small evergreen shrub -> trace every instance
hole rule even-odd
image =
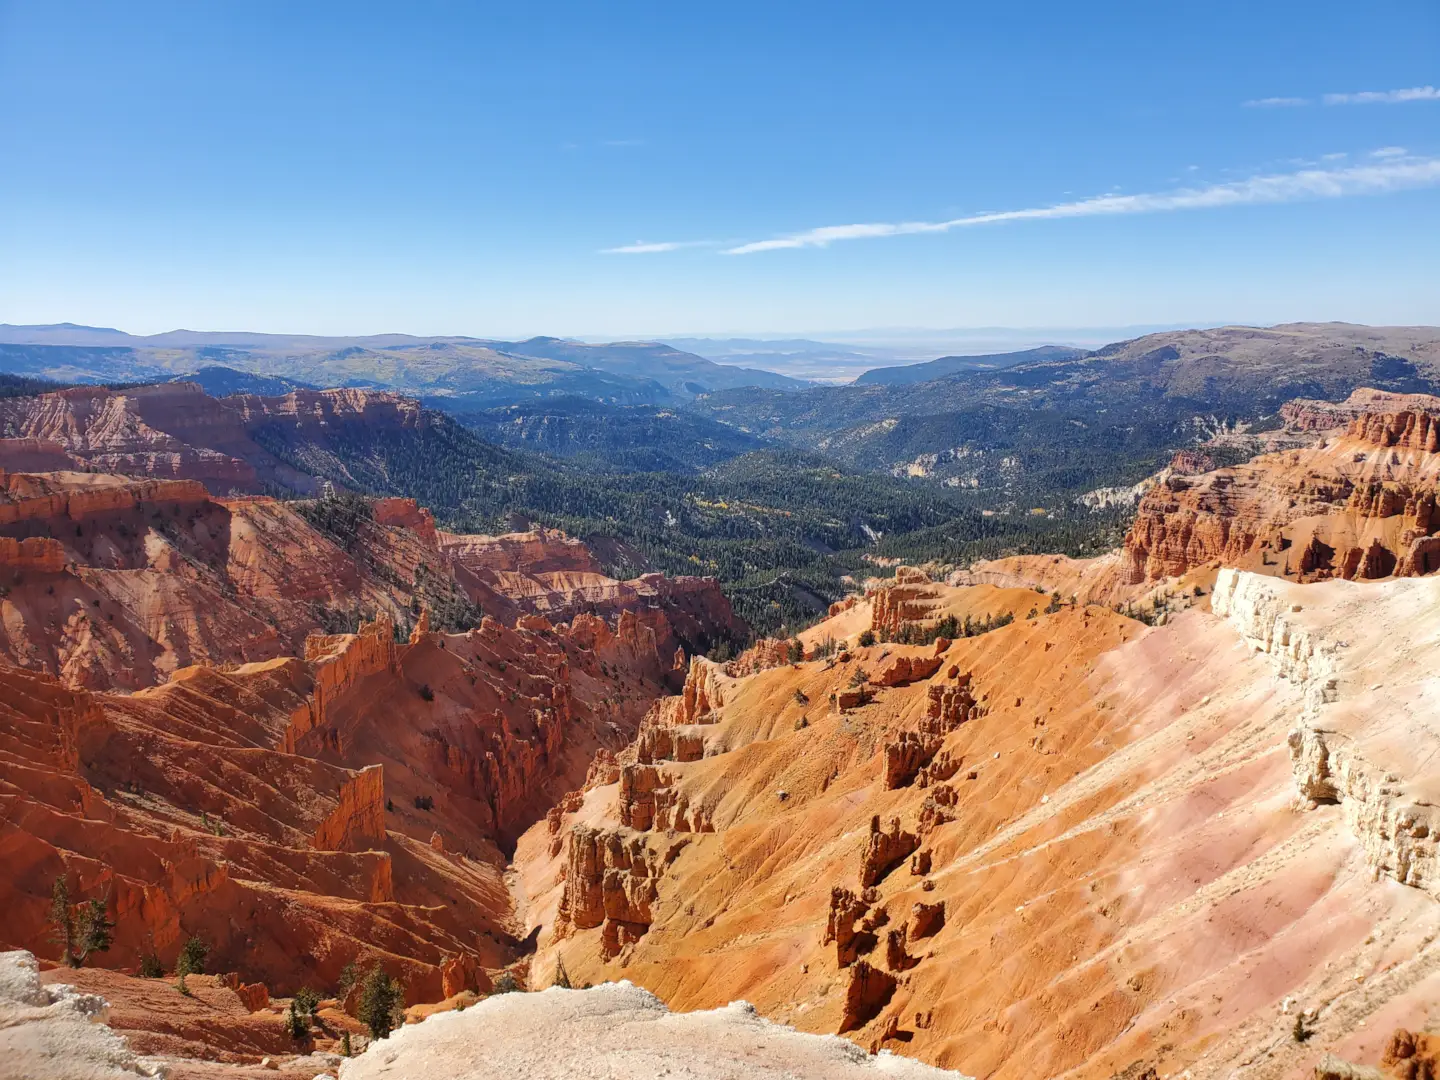
[[[183,977],[188,974],[204,974],[205,962],[209,952],[209,945],[197,935],[192,935],[182,946],[176,965],[176,971],[183,981]]]

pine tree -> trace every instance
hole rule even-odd
[[[80,968],[91,953],[108,951],[113,941],[114,922],[108,918],[106,900],[92,898],[84,904],[78,919],[72,914],[67,883],[63,875],[57,878],[52,888],[51,918],[54,939],[61,948],[61,961],[74,968]]]
[[[92,898],[82,912],[77,925],[77,946],[75,950],[75,966],[80,966],[91,953],[108,951],[113,941],[114,922],[108,918],[106,901]]]
[[[403,1003],[403,993],[398,982],[390,977],[377,962],[366,977],[363,986],[357,1017],[369,1028],[373,1039],[386,1039],[396,1025],[397,1014]]]
[[[51,920],[54,939],[61,949],[61,962],[72,967],[77,967],[73,954],[74,938],[74,928],[69,902],[68,886],[63,875],[56,879],[52,887]]]

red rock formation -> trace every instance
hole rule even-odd
[[[543,614],[554,622],[594,615],[601,625],[615,622],[616,648],[656,654],[653,662],[663,671],[675,666],[662,660],[673,657],[680,646],[696,652],[716,639],[741,640],[749,635],[712,578],[671,578],[651,573],[626,582],[606,576],[596,557],[583,544],[554,529],[490,537],[440,534],[440,552],[459,569],[472,599],[504,616],[510,611]]]
[[[701,656],[692,656],[680,692],[677,696],[664,698],[656,702],[646,722],[647,727],[679,727],[716,722],[716,711],[724,705],[723,667]]]
[[[930,579],[922,570],[900,565],[896,570],[893,584],[876,588],[867,594],[872,604],[871,630],[882,640],[894,639],[907,624],[919,623],[929,618],[935,596],[929,587]]]
[[[267,987],[260,983],[242,984],[235,988],[235,992],[242,1005],[251,1013],[261,1012],[269,1007],[270,999]]]
[[[1433,410],[1440,409],[1440,398],[1424,394],[1406,394],[1367,388],[1358,388],[1346,400],[1338,403],[1311,399],[1296,399],[1281,405],[1280,415],[1287,429],[1298,432],[1331,432],[1344,429],[1357,418],[1376,413],[1396,412],[1408,409]]]
[[[945,926],[945,902],[927,903],[917,901],[913,906],[909,934],[911,941],[932,936]]]
[[[672,784],[671,777],[653,765],[640,764],[620,766],[618,799],[619,817],[622,825],[640,831],[656,830],[671,832],[708,832],[713,830],[710,813],[704,805],[691,806],[687,794]]]
[[[543,574],[565,573],[603,575],[603,568],[588,547],[560,531],[541,528],[533,531],[494,536],[442,534],[441,549],[473,572],[489,571],[498,574],[511,574],[537,579]]]
[[[387,616],[361,624],[357,633],[334,635],[310,634],[305,641],[305,660],[312,666],[313,691],[305,709],[296,713],[287,728],[281,748],[293,754],[300,740],[315,729],[330,726],[331,718],[328,714],[330,706],[360,681],[382,672],[394,673],[398,667],[393,625]]]
[[[1364,579],[1425,574],[1440,568],[1440,547],[1434,541],[1436,491],[1440,481],[1439,433],[1440,399],[1357,391],[1344,406],[1320,408],[1323,403],[1295,402],[1288,419],[1303,430],[1329,429],[1316,446],[1263,455],[1245,464],[1189,478],[1173,475],[1144,496],[1125,544],[1124,583],[1139,584],[1180,576],[1207,564],[1233,565],[1278,575],[1335,576]]]
[[[60,542],[50,538],[32,537],[21,540],[0,536],[0,567],[21,571],[32,571],[40,573],[59,573],[64,570],[66,561],[65,551]]]
[[[665,866],[672,861],[684,842],[660,852],[650,849],[645,837],[616,830],[605,831],[577,826],[570,834],[563,895],[557,920],[557,933],[562,935],[569,930],[603,927],[603,947],[606,957],[614,957],[622,947],[639,939],[652,923],[652,906],[659,897],[659,878]]]
[[[871,820],[869,833],[861,853],[860,884],[865,889],[876,885],[886,877],[893,868],[918,848],[919,840],[916,835],[902,830],[898,818],[892,819],[887,829],[882,829],[880,817],[876,815]]]
[[[339,805],[323,820],[315,832],[314,846],[317,850],[346,851],[374,850],[383,847],[385,836],[383,766],[368,766],[342,782],[338,796]]]
[[[930,678],[942,666],[943,660],[941,656],[912,656],[901,654],[887,657],[870,676],[869,681],[874,686],[895,686]]]
[[[954,809],[958,803],[958,794],[954,788],[939,783],[953,777],[961,765],[961,757],[945,751],[936,756],[932,763],[924,768],[917,777],[916,787],[923,789],[928,786],[935,785],[922,804],[917,822],[917,831],[921,837],[927,836],[937,828],[955,819]],[[924,870],[912,865],[912,871],[922,874],[928,872],[929,861],[928,856],[922,862]]]
[[[921,961],[908,953],[908,928],[903,924],[897,928],[887,931],[885,949],[885,966],[889,971],[899,973],[914,967]]]
[[[408,611],[419,564],[443,575],[448,564],[428,539],[427,517],[407,504],[389,503],[355,540],[366,569],[282,504],[262,497],[215,501],[190,482],[75,476],[5,476],[3,552],[30,559],[7,595],[0,645],[12,656],[76,685],[129,686],[135,693],[85,695],[42,675],[0,667],[0,799],[6,799],[4,848],[19,860],[0,894],[8,918],[5,943],[51,952],[45,921],[50,885],[63,872],[76,899],[106,896],[120,928],[106,962],[128,967],[153,950],[169,963],[185,938],[196,932],[212,943],[212,959],[276,989],[333,981],[346,961],[384,955],[414,1001],[438,999],[448,976],[509,964],[522,949],[506,930],[509,902],[500,877],[506,845],[582,779],[596,752],[620,747],[673,677],[674,633],[660,607],[577,618],[578,627],[527,616],[513,628],[491,618],[467,635],[445,635],[424,626],[398,644],[394,619]],[[381,613],[351,634],[316,634],[317,606],[353,611],[362,599]],[[653,816],[662,828],[708,828],[686,799],[665,793]],[[636,918],[615,918],[606,932],[618,944],[639,932]]]
[[[837,964],[841,968],[848,967],[862,954],[874,948],[877,940],[873,932],[884,920],[883,909],[872,918],[872,913],[879,896],[872,890],[864,890],[858,895],[846,888],[835,886],[831,892],[829,916],[822,944],[835,943]],[[856,922],[863,919],[865,923],[857,929]]]
[[[733,660],[724,665],[725,673],[731,677],[741,677],[789,662],[789,653],[790,643],[782,639],[766,638],[758,641]]]
[[[70,525],[89,517],[142,507],[169,507],[207,502],[209,497],[204,487],[196,481],[142,480],[108,475],[0,473],[0,526],[47,519],[66,519]]]
[[[104,472],[200,481],[216,492],[257,492],[276,485],[304,494],[319,494],[314,478],[271,454],[260,443],[301,436],[308,445],[326,447],[331,439],[353,431],[415,428],[423,422],[423,411],[418,401],[387,392],[353,389],[301,390],[282,396],[235,395],[219,399],[207,396],[197,384],[177,382],[114,390],[98,387],[77,387],[41,395],[0,400],[0,429],[58,449],[84,467]],[[46,463],[44,468],[71,467]]]
[[[559,896],[547,829],[522,838],[515,861],[538,934],[542,971],[561,953],[572,978],[596,982],[623,977],[663,994],[676,1009],[705,1009],[743,998],[767,1017],[819,1032],[848,1028],[856,1042],[997,1080],[1037,1076],[1229,1075],[1255,1065],[1278,1076],[1308,1072],[1326,1049],[1343,1054],[1364,1039],[1372,1061],[1388,1028],[1374,1017],[1424,1016],[1435,957],[1425,885],[1433,845],[1416,840],[1433,777],[1401,735],[1433,714],[1431,695],[1394,676],[1404,663],[1422,676],[1434,584],[1413,580],[1364,589],[1339,582],[1314,587],[1324,597],[1403,596],[1404,656],[1358,610],[1335,631],[1338,652],[1259,611],[1251,643],[1202,609],[1162,627],[1145,627],[1106,608],[1070,607],[952,643],[944,679],[884,689],[863,711],[839,716],[818,707],[879,651],[860,649],[850,663],[813,661],[727,680],[703,760],[660,765],[669,787],[715,803],[715,834],[698,835],[659,878],[648,931],[618,957],[597,927],[552,940],[544,925]],[[1385,764],[1369,770],[1331,756],[1331,774],[1346,773],[1347,799],[1302,810],[1286,742],[1304,698],[1247,646],[1262,644],[1317,692],[1338,673],[1340,702],[1384,731]],[[933,762],[966,763],[949,781],[890,789],[880,783],[884,744],[933,724],[949,732]],[[936,606],[963,616],[982,600],[1024,613],[1036,600],[991,587],[935,588]],[[615,822],[616,792],[591,791],[582,816],[588,827]],[[1301,1044],[1291,1036],[1296,1007],[1324,1009],[1314,1037]],[[1254,1057],[1258,1031],[1272,1056]]]
[[[463,953],[445,960],[441,965],[442,985],[441,991],[442,997],[447,999],[466,991],[489,993],[492,988],[492,983],[485,971],[477,964],[473,954]]]
[[[661,773],[654,765],[623,765],[620,770],[619,791],[619,814],[621,824],[638,831],[648,831],[654,823],[656,809],[655,790],[667,785]]]
[[[894,995],[897,985],[896,979],[887,972],[874,967],[861,959],[850,967],[843,1012],[838,1031],[844,1033],[863,1026],[873,1019],[887,1006]]]
[[[657,724],[643,724],[636,742],[637,761],[645,763],[668,760],[680,762],[701,760],[704,755],[704,736],[699,732]]]
[[[1387,1041],[1381,1060],[1382,1067],[1401,1080],[1431,1080],[1440,1075],[1440,1035],[1412,1032],[1402,1028],[1395,1031]]]
[[[584,788],[588,790],[598,787],[618,783],[621,768],[616,759],[614,752],[607,748],[601,748],[596,753],[587,770]]]
[[[68,453],[59,441],[48,439],[26,438],[0,438],[0,471],[21,472],[39,472],[84,470],[84,463]]]
[[[319,533],[287,505],[262,496],[214,501],[194,482],[143,480],[81,474],[8,474],[0,485],[0,563],[38,576],[11,584],[9,613],[0,625],[0,654],[24,666],[53,671],[72,683],[97,688],[150,686],[190,663],[241,663],[335,647],[338,638],[305,645],[306,636],[327,622],[354,623],[361,610],[378,612],[393,625],[410,620],[411,601],[422,576],[426,595],[466,595],[512,621],[524,615],[518,600],[499,596],[440,553],[427,516],[403,499],[382,504],[377,521],[364,523],[347,551]],[[673,660],[685,642],[735,630],[734,615],[711,581],[682,587],[693,603],[672,617],[665,607],[668,586],[629,590],[610,599],[608,616],[583,615],[564,633],[554,619],[529,626],[537,633],[567,634],[574,646],[594,652],[614,680],[623,672],[673,688],[681,681]],[[556,584],[551,594],[579,603],[580,594]],[[40,573],[62,575],[60,580],[41,580]]]
[[[381,498],[374,500],[372,506],[374,522],[382,526],[407,529],[413,532],[426,544],[439,547],[440,541],[433,514],[427,509],[419,506],[413,498]]]
[[[971,678],[969,673],[956,672],[955,682],[932,685],[927,688],[927,711],[921,730],[933,734],[947,734],[974,717],[980,709],[971,691]]]
[[[105,898],[116,924],[115,941],[103,962],[128,967],[152,951],[171,964],[185,936],[198,933],[212,945],[211,962],[273,986],[334,979],[345,959],[372,948],[401,959],[419,995],[440,983],[433,942],[449,942],[453,952],[468,951],[452,918],[419,917],[403,930],[391,921],[394,902],[413,905],[439,887],[440,869],[418,865],[406,847],[386,838],[377,803],[379,768],[363,774],[271,749],[291,704],[282,697],[265,704],[273,668],[221,677],[197,671],[169,687],[126,697],[67,690],[49,677],[0,667],[0,751],[6,762],[0,784],[6,812],[6,874],[0,882],[0,902],[7,912],[4,941],[53,956],[47,921],[50,886],[56,877],[68,877],[73,899]],[[483,906],[483,892],[460,877],[444,886]],[[346,852],[368,830],[378,851]],[[390,870],[394,857],[404,858],[407,876],[397,887]],[[471,916],[482,926],[496,924],[479,906]],[[330,958],[316,971],[316,954]]]
[[[882,788],[892,790],[909,784],[924,766],[928,765],[939,748],[940,742],[933,737],[910,731],[903,731],[892,741],[885,744],[883,751]]]
[[[251,461],[265,453],[249,439],[229,403],[209,397],[195,384],[168,383],[117,390],[94,387],[78,387],[32,397],[0,400],[0,427],[24,437],[58,445],[66,455],[98,471],[198,480],[215,486],[217,490],[258,490],[259,478]]]

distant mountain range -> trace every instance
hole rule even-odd
[[[277,377],[303,385],[381,388],[401,391],[445,407],[480,408],[554,396],[579,396],[619,404],[673,405],[705,392],[749,386],[780,391],[800,390],[808,383],[766,370],[722,364],[665,345],[649,342],[588,343],[552,337],[510,341],[456,337],[417,337],[401,334],[343,337],[179,330],[140,338],[115,329],[64,323],[38,326],[0,325],[0,372],[70,382],[129,382],[162,380],[218,366],[258,376]]]
[[[985,508],[1061,506],[1097,488],[1133,484],[1162,465],[1173,451],[1235,426],[1269,423],[1282,402],[1296,397],[1339,400],[1361,385],[1406,392],[1440,392],[1440,329],[1326,324],[1165,331],[1088,350],[1052,345],[1011,352],[947,356],[911,365],[872,367],[851,385],[815,385],[760,369],[724,364],[661,342],[593,343],[544,336],[517,342],[472,338],[417,338],[401,335],[343,338],[179,331],[141,339],[102,327],[0,327],[0,371],[15,384],[0,392],[23,392],[37,377],[69,382],[195,381],[211,394],[280,394],[311,387],[367,387],[401,392],[454,415],[473,432],[505,448],[538,452],[576,467],[692,475],[763,448],[786,447],[825,457],[848,468],[950,490]],[[736,356],[746,348],[824,349],[813,340],[689,339],[695,347]]]
[[[956,329],[890,328],[828,333],[816,337],[716,336],[672,336],[658,339],[669,345],[721,363],[759,367],[794,377],[828,383],[845,383],[874,369],[923,364],[937,357],[962,357],[978,361],[999,355],[1023,353],[1047,345],[1085,350],[1154,333],[1184,329],[1182,325],[1132,325],[1104,327],[987,327]]]
[[[1158,467],[1172,449],[1195,442],[1222,426],[1265,422],[1287,400],[1298,397],[1340,400],[1361,385],[1405,392],[1440,392],[1440,327],[1376,327],[1329,323],[1164,332],[1111,344],[1094,351],[1062,350],[1011,365],[1003,355],[993,367],[958,371],[922,382],[909,381],[913,368],[890,369],[853,385],[817,387],[786,395],[759,389],[722,390],[698,397],[688,408],[755,436],[823,454],[850,467],[936,482],[985,495],[990,500],[1030,500],[1032,506],[1101,486],[1134,482]],[[917,365],[924,373],[946,368],[946,361]]]
[[[902,385],[926,382],[962,372],[1010,368],[1021,364],[1076,359],[1085,355],[1087,350],[1064,346],[1048,345],[1022,351],[990,354],[945,356],[928,362],[872,369],[865,372],[854,381],[858,385]]]

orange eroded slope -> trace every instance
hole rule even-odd
[[[739,997],[804,1030],[837,1032],[981,1077],[1110,1076],[1132,1066],[1205,1075],[1283,1076],[1308,1067],[1328,1045],[1353,1049],[1364,1016],[1412,1016],[1440,959],[1428,946],[1440,917],[1426,893],[1373,875],[1343,806],[1305,804],[1293,775],[1288,733],[1305,706],[1305,687],[1281,679],[1230,621],[1196,610],[1153,630],[1101,608],[1068,608],[950,644],[936,673],[907,685],[859,687],[874,697],[838,709],[861,668],[871,674],[896,657],[925,658],[932,648],[876,645],[831,664],[813,660],[734,679],[694,666],[690,677],[709,712],[667,705],[652,716],[672,722],[687,760],[621,759],[552,834],[542,825],[523,837],[518,854],[534,925],[545,924],[533,968],[543,979],[561,956],[572,979],[632,978],[678,1008],[710,1007]],[[1318,1010],[1316,1039],[1297,1044],[1284,1008]],[[954,592],[988,593],[929,586],[931,608],[955,605]],[[700,736],[704,757],[696,757],[681,735]],[[1389,980],[1386,993],[1367,994],[1369,980]],[[936,745],[930,734],[963,716]]]

